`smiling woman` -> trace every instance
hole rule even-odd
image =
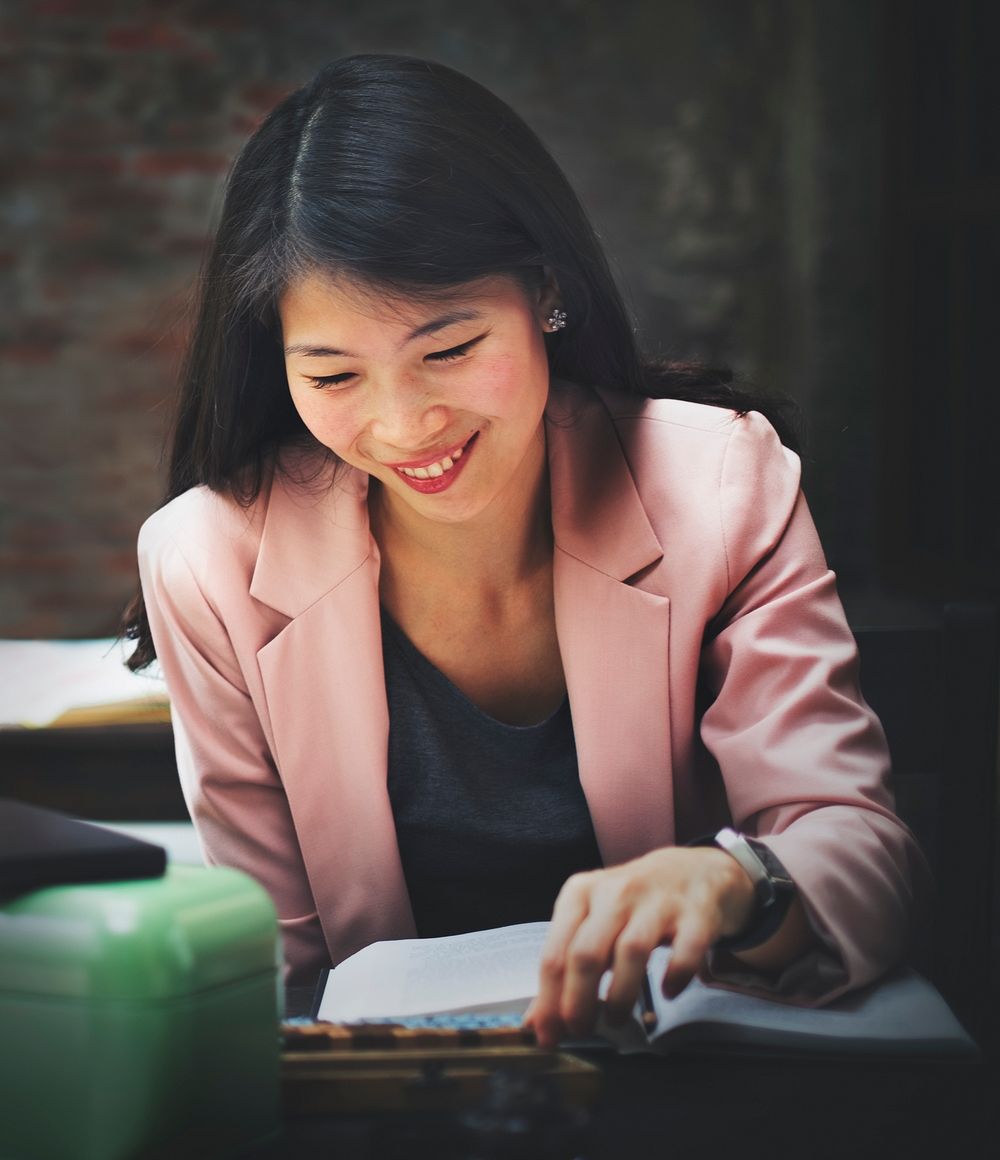
[[[290,981],[301,981],[376,939],[450,933],[552,916],[537,998],[528,1015],[543,1045],[593,1025],[600,976],[611,967],[610,1016],[630,1008],[652,948],[673,945],[663,987],[674,994],[695,975],[792,1001],[818,1004],[876,977],[902,956],[924,865],[909,833],[893,813],[883,732],[858,691],[855,648],[799,486],[799,465],[779,410],[733,389],[726,373],[643,361],[604,255],[572,189],[537,137],[508,107],[473,81],[433,62],[362,55],[335,62],[280,104],[247,143],[232,171],[184,372],[166,501],[140,533],[141,593],[127,618],[136,668],[159,656],[171,696],[180,778],[208,860],[244,868],[268,888],[278,908]]]
[[[384,511],[385,523],[415,518],[489,525],[489,537],[496,543],[509,541],[513,529],[525,526],[538,496],[544,470],[542,418],[549,394],[549,369],[543,334],[556,292],[552,286],[530,293],[511,277],[493,277],[455,289],[456,308],[442,311],[443,303],[380,302],[346,282],[314,276],[293,283],[278,302],[291,398],[307,430],[342,461],[366,473],[381,485],[372,496]],[[434,495],[434,503],[419,500]]]

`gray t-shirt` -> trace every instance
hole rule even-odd
[[[602,866],[587,804],[579,780],[568,699],[545,722],[525,727],[500,723],[474,705],[443,673],[418,651],[386,612],[382,613],[383,648],[389,715],[388,787],[403,867],[419,937],[429,937],[549,918],[562,882],[573,873]]]

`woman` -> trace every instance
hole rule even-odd
[[[920,854],[892,810],[883,733],[857,690],[855,648],[799,488],[798,461],[767,420],[719,379],[643,364],[599,245],[561,171],[518,116],[480,86],[442,66],[406,58],[361,55],[334,63],[277,107],[248,142],[232,171],[183,380],[167,502],[140,533],[141,600],[130,614],[138,667],[158,655],[171,693],[180,778],[208,860],[248,870],[273,894],[293,982],[377,939],[440,934],[553,916],[537,998],[528,1015],[543,1045],[593,1026],[601,973],[613,969],[606,1014],[617,1020],[632,1006],[649,950],[664,941],[674,948],[663,987],[676,994],[694,975],[812,1004],[873,979],[902,954]]]

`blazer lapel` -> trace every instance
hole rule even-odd
[[[674,819],[668,677],[669,599],[628,582],[662,558],[664,552],[647,518],[611,418],[597,395],[554,388],[548,415],[547,435],[555,544],[554,587],[557,632],[568,689],[580,775],[605,865],[618,863],[674,841]]]
[[[272,490],[251,594],[293,619],[257,655],[270,714],[278,765],[302,847],[303,857],[334,963],[374,940],[414,936],[415,927],[399,856],[386,782],[388,716],[383,675],[378,590],[379,557],[367,521],[367,477],[355,471],[341,471],[331,486],[317,490],[287,486],[279,475]]]

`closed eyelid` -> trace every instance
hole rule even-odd
[[[466,352],[486,338],[489,331],[467,341],[444,350],[431,352],[424,357],[434,359],[439,359],[464,353]]]

